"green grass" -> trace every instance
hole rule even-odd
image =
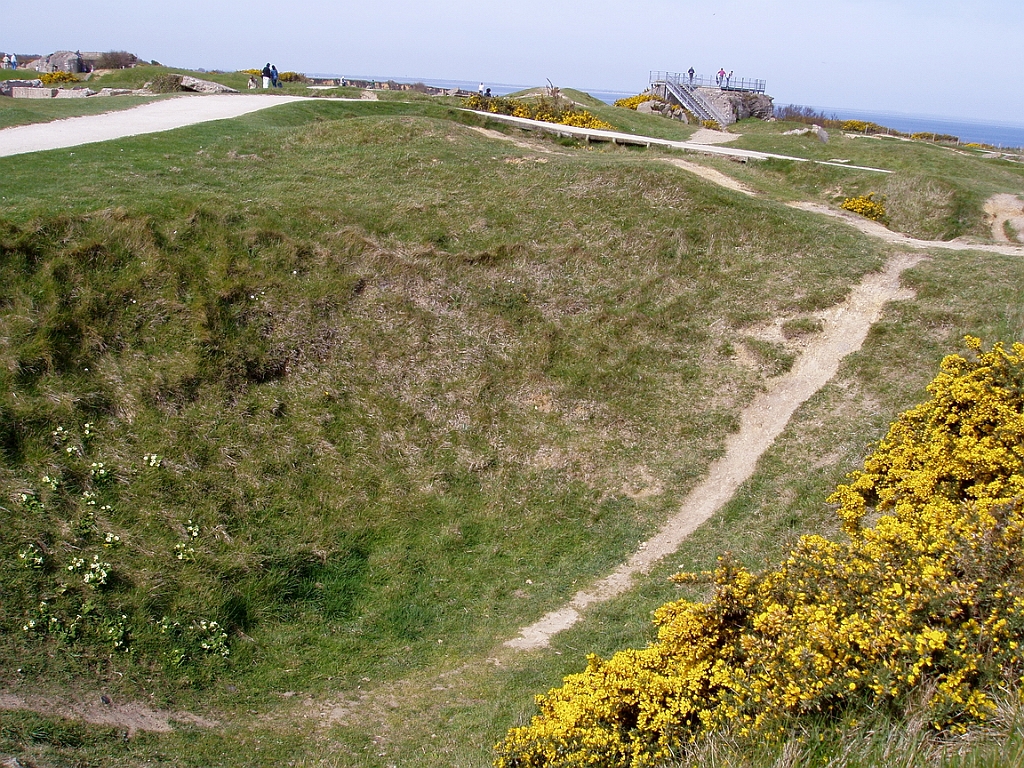
[[[738,496],[633,591],[599,608],[542,654],[512,655],[499,643],[626,558],[674,509],[722,448],[744,404],[791,361],[797,347],[758,345],[752,331],[783,317],[798,339],[817,330],[811,313],[836,304],[887,252],[846,226],[778,205],[815,182],[769,166],[721,167],[773,193],[752,201],[657,161],[660,155],[608,147],[535,152],[470,131],[481,120],[435,100],[306,103],[171,132],[0,160],[3,175],[0,476],[9,523],[0,542],[0,658],[0,686],[11,692],[97,692],[205,713],[222,724],[122,739],[110,730],[34,715],[4,716],[1,750],[52,763],[243,765],[252,762],[366,766],[487,765],[490,745],[532,709],[532,697],[581,667],[586,651],[607,654],[650,638],[649,611],[680,593],[664,579],[678,567],[705,569],[727,548],[751,566],[777,556],[801,533],[836,529],[822,500],[897,412],[913,402],[962,333],[1010,339],[1022,334],[1019,262],[991,255],[937,253],[908,276],[919,298],[894,306],[833,383],[805,405]],[[97,593],[64,574],[79,552],[112,563],[115,578]],[[964,187],[982,190],[1017,172],[959,158]],[[192,621],[216,620],[228,629],[229,657],[204,653]],[[25,633],[20,628],[45,597],[62,631]],[[43,570],[26,569],[17,555],[31,543],[47,554]],[[355,714],[332,725],[309,727],[344,701]],[[124,624],[131,652],[111,651],[109,628]],[[748,369],[728,349],[743,343],[762,359]],[[100,460],[113,475],[106,484],[89,475]],[[46,504],[42,511],[19,501],[30,490]],[[68,629],[90,601],[75,638]],[[654,479],[661,493],[634,494]],[[164,615],[181,626],[161,633]],[[42,475],[63,480],[52,491]]]

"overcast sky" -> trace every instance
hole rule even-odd
[[[777,103],[904,113],[1024,125],[1024,0],[727,0],[696,2],[685,0],[507,0],[500,2],[401,0],[246,2],[239,0],[175,0],[171,2],[93,0],[76,13],[51,15],[34,2],[0,1],[0,50],[44,54],[59,50],[128,50],[145,59],[181,67],[233,70],[275,63],[279,69],[356,76],[425,78],[533,85],[549,80],[562,87],[637,92],[647,86],[649,70],[695,70],[711,76],[721,66],[741,77],[764,79]]]

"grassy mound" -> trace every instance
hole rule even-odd
[[[673,594],[655,573],[635,592],[589,617],[548,655],[489,663],[496,645],[620,562],[671,513],[717,455],[751,395],[791,363],[822,311],[836,304],[886,253],[848,227],[776,204],[804,183],[788,170],[726,167],[772,192],[753,201],[660,162],[656,153],[611,147],[567,147],[518,133],[516,145],[470,129],[502,127],[425,98],[409,103],[302,103],[178,131],[1,160],[5,202],[1,231],[0,476],[7,527],[0,541],[2,686],[5,692],[148,701],[207,714],[221,725],[135,737],[45,714],[6,716],[0,748],[39,762],[164,760],[241,765],[258,747],[269,762],[325,760],[354,765],[446,765],[487,761],[492,743],[530,707],[531,694],[572,672],[582,648],[609,654],[644,642],[649,611]],[[909,277],[922,298],[879,326],[845,380],[794,427],[813,438],[787,441],[742,498],[687,543],[677,561],[700,571],[710,553],[730,548],[748,568],[828,521],[805,499],[836,482],[887,418],[904,406],[953,335],[1018,333],[1019,260],[964,253],[937,257]],[[606,117],[669,126],[670,121],[607,107]]]

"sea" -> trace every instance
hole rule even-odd
[[[855,119],[868,121],[906,133],[933,133],[957,136],[962,143],[976,142],[1002,148],[1024,148],[1024,124],[1017,124],[962,120],[935,116],[917,115],[895,112],[877,112],[837,107],[810,106],[817,112],[839,119]],[[423,78],[346,75],[352,79],[384,81],[392,80],[401,83],[419,83],[444,89],[459,88],[475,92],[480,85],[480,81],[451,80]],[[599,88],[576,88],[608,104],[637,92],[612,91]],[[483,82],[484,88],[490,87],[493,95],[505,95],[536,86],[532,85]],[[341,77],[341,75],[310,73],[314,77]]]
[[[962,143],[976,142],[1002,148],[1024,148],[1024,124],[1015,125],[1007,123],[972,121],[934,116],[925,116],[894,112],[877,112],[852,109],[825,107],[810,107],[828,117],[834,116],[841,120],[852,119],[868,121],[906,133],[933,133],[957,136]]]

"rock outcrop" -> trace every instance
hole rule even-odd
[[[226,93],[239,93],[239,91],[218,83],[199,79],[191,76],[186,75],[181,77],[181,85],[184,90],[200,93],[215,93],[219,94]]]
[[[774,109],[772,97],[764,94],[749,92],[740,92],[726,91],[718,88],[702,87],[696,89],[705,100],[713,104],[716,108],[727,120],[727,124],[752,117],[765,120],[773,116]]]

